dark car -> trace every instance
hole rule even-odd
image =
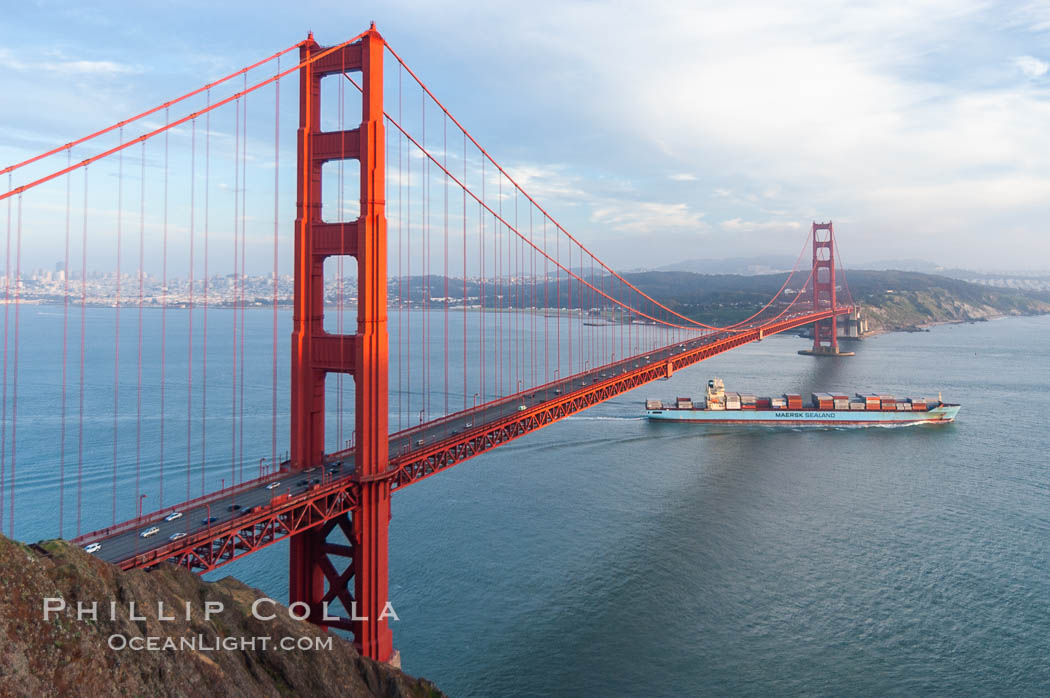
[[[252,513],[255,509],[255,507],[246,507],[239,513],[242,515],[248,514]]]
[[[228,511],[237,511],[241,509],[243,507],[239,504],[232,504],[228,506]]]
[[[309,481],[304,479],[297,482],[297,486],[304,486],[309,484]]]
[[[216,517],[212,516],[213,517],[203,519],[200,524],[207,525],[211,523],[214,523],[217,519]]]
[[[311,480],[311,484],[320,484],[321,480],[320,478],[315,478]]]

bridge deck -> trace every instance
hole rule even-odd
[[[355,475],[353,449],[327,455],[325,464],[305,471],[294,470],[286,463],[279,472],[77,538],[76,544],[100,543],[99,557],[127,569],[146,567],[167,560],[204,572],[357,508],[359,480]],[[771,324],[732,333],[712,333],[600,367],[396,433],[389,437],[390,457],[388,470],[378,477],[389,478],[395,490],[601,402],[733,348],[836,315],[848,314],[850,307],[788,315]],[[139,533],[154,526],[160,531],[144,539]],[[181,512],[182,517],[165,522],[166,514]],[[176,540],[169,539],[178,532],[186,535]]]

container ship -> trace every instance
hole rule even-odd
[[[716,378],[708,381],[703,403],[696,402],[690,397],[678,397],[671,405],[652,399],[646,401],[646,414],[649,420],[765,426],[902,426],[918,424],[951,423],[957,415],[961,405],[945,403],[939,398],[903,398],[880,394],[857,394],[853,397],[835,393],[813,393],[807,405],[800,394],[786,394],[779,397],[763,397],[725,391],[723,380]]]

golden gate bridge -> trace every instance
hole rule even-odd
[[[387,601],[390,497],[397,490],[611,398],[724,352],[780,332],[814,324],[814,354],[837,354],[836,318],[853,310],[844,278],[837,280],[833,225],[815,222],[796,263],[777,293],[754,314],[726,327],[702,323],[651,296],[606,264],[557,222],[471,135],[373,27],[352,39],[326,48],[308,39],[154,108],[0,170],[7,177],[4,282],[2,429],[0,436],[0,529],[15,533],[19,458],[20,361],[42,340],[24,332],[24,248],[60,230],[61,361],[53,370],[53,410],[59,424],[46,469],[32,475],[57,489],[57,531],[124,569],[146,568],[168,561],[203,573],[288,538],[290,595],[317,624],[349,631],[362,654],[385,662],[395,657],[391,631],[382,611]],[[109,278],[113,336],[98,336],[88,319],[90,260],[117,268]],[[294,229],[282,219],[281,205],[292,189],[282,177],[282,115],[290,94],[297,97]],[[289,256],[295,261],[289,383],[284,387],[279,274]],[[85,476],[98,480],[98,433],[111,440],[109,523],[103,526],[104,516],[95,496],[84,505]],[[112,402],[100,409],[90,366],[113,359]],[[248,269],[269,266],[266,298],[248,284]],[[144,335],[144,313],[160,313],[160,347]],[[257,438],[259,402],[268,402],[269,443]],[[270,328],[253,333],[245,315],[269,310]],[[219,486],[209,460],[218,451],[230,467]],[[217,314],[222,312],[223,364],[215,370]],[[247,366],[269,368],[270,386],[246,376]],[[257,477],[244,477],[245,458],[262,459]],[[148,279],[160,283],[159,302],[146,293]],[[286,81],[297,81],[298,93],[280,89]],[[173,324],[176,309],[189,320]]]

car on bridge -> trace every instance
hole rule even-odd
[[[147,538],[155,535],[159,533],[160,531],[159,527],[153,526],[144,530],[139,534],[141,538]]]
[[[217,517],[212,516],[201,520],[201,524],[204,525],[208,525],[215,522],[217,519]]]
[[[186,532],[177,532],[170,535],[168,540],[173,541],[178,540],[187,536]]]
[[[89,544],[84,548],[85,552],[92,554],[98,552],[101,548],[100,543],[94,542]]]
[[[281,483],[278,481],[279,482],[274,482],[267,485],[266,485],[265,489],[270,490],[272,490],[280,486]]]
[[[168,522],[176,520],[182,517],[184,513],[176,511],[171,513],[165,517],[164,521]]]

